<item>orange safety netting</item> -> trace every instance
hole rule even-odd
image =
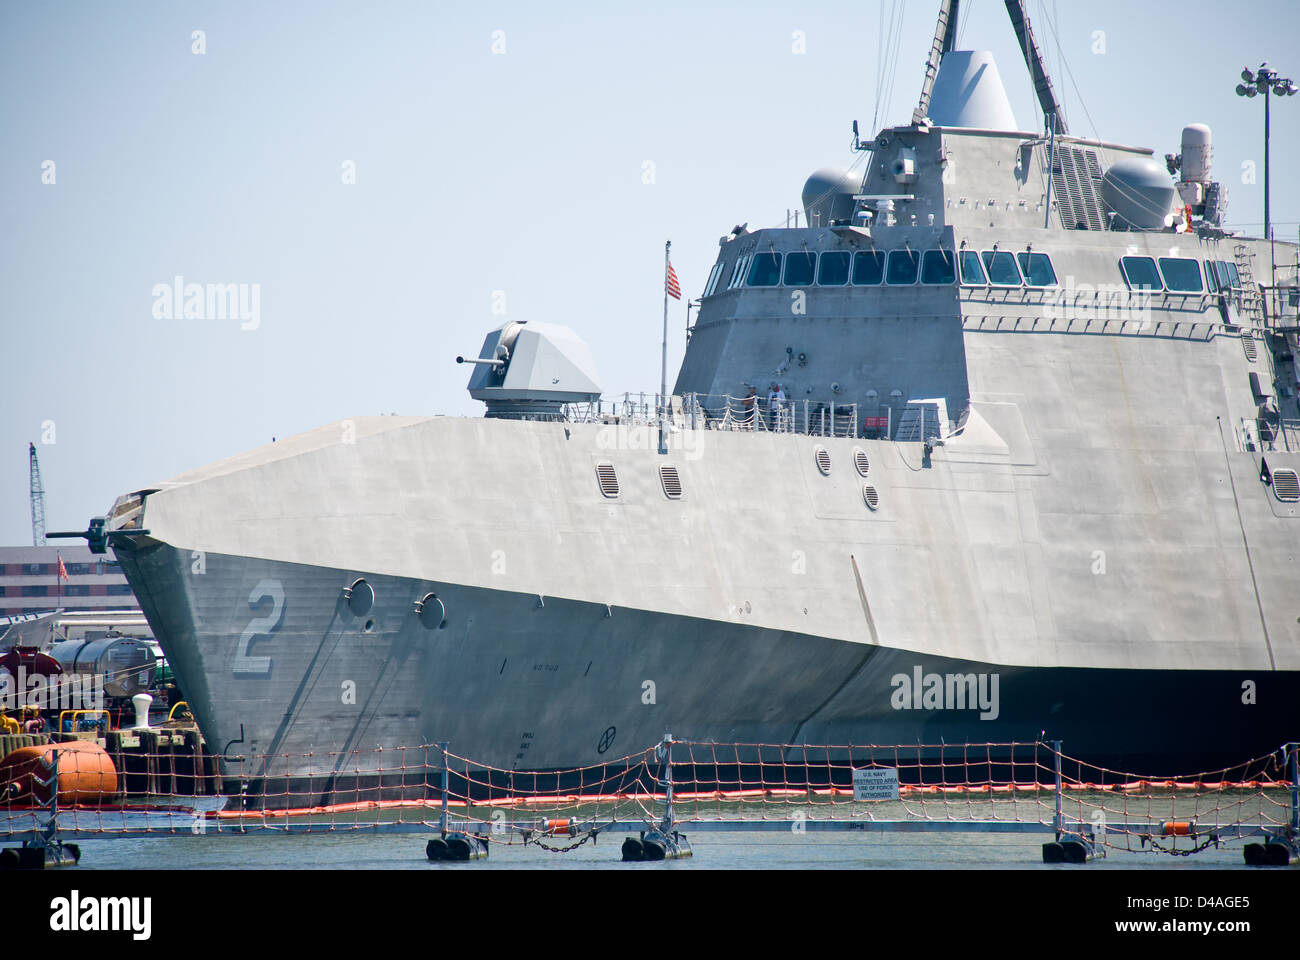
[[[1090,832],[1106,846],[1131,850],[1176,848],[1176,837],[1236,839],[1255,829],[1284,830],[1296,817],[1295,745],[1224,769],[1175,778],[1118,771],[1087,764],[1044,742],[887,745],[791,745],[669,741],[600,764],[545,771],[520,770],[480,763],[432,743],[409,748],[219,758],[204,751],[196,734],[155,731],[128,738],[91,739],[21,747],[0,760],[0,835],[21,835],[43,829],[55,812],[59,830],[88,836],[298,830],[452,829],[483,834],[492,843],[535,842],[541,837],[587,833],[613,824],[660,823],[670,811],[675,824],[784,822],[850,827],[869,824],[1023,824]]]

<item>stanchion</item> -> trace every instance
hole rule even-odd
[[[657,750],[661,760],[663,775],[659,782],[665,789],[665,815],[658,825],[642,831],[638,837],[626,837],[621,850],[623,862],[650,862],[691,857],[692,851],[686,836],[675,829],[673,805],[672,752],[673,738],[667,732]]]
[[[23,842],[23,846],[19,848],[6,848],[0,851],[0,870],[23,869],[46,869],[77,865],[80,857],[80,847],[75,844],[62,842],[58,837],[59,749],[51,750],[51,772],[48,779],[43,780],[33,774],[34,783],[50,790],[49,819],[44,827],[33,840]]]
[[[1291,810],[1286,828],[1274,831],[1263,830],[1263,842],[1246,844],[1243,851],[1245,864],[1252,866],[1285,866],[1300,862],[1300,743],[1293,742],[1286,745],[1290,778]]]
[[[1087,828],[1081,825],[1077,831],[1066,829],[1063,812],[1062,740],[1051,741],[1054,758],[1054,807],[1053,828],[1056,840],[1042,844],[1042,859],[1044,863],[1085,863],[1099,856],[1095,835]]]
[[[478,835],[461,832],[449,832],[449,784],[448,741],[440,741],[438,745],[442,757],[440,835],[429,840],[426,845],[426,858],[432,861],[451,861],[464,862],[487,858],[489,851],[486,840]]]

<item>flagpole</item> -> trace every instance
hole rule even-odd
[[[663,276],[664,293],[663,306],[663,337],[661,355],[661,382],[660,405],[658,413],[659,425],[659,455],[667,455],[665,412],[667,403],[666,388],[666,364],[668,321],[668,301],[669,297],[668,286],[670,263],[670,253],[671,241],[666,241],[665,248],[665,262]]]

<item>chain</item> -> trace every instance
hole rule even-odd
[[[1190,856],[1206,849],[1212,845],[1217,847],[1219,841],[1217,835],[1211,835],[1206,841],[1195,847],[1184,850],[1179,850],[1173,847],[1167,848],[1162,847],[1153,836],[1147,838],[1154,850],[1176,856]]]
[[[541,839],[531,840],[525,840],[525,845],[531,842],[533,844],[551,852],[563,853],[570,852],[580,847],[590,840],[592,840],[598,835],[599,830],[594,829],[587,832],[581,840],[566,847],[550,846]]]

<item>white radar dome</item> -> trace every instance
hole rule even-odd
[[[802,201],[809,226],[828,226],[834,220],[851,221],[855,204],[853,196],[859,192],[862,181],[862,174],[835,168],[821,168],[808,177],[802,191]]]
[[[1104,174],[1101,191],[1102,199],[1109,211],[1116,214],[1115,228],[1158,229],[1165,226],[1175,206],[1176,189],[1166,169],[1160,164],[1149,158],[1130,157],[1117,161]]]

